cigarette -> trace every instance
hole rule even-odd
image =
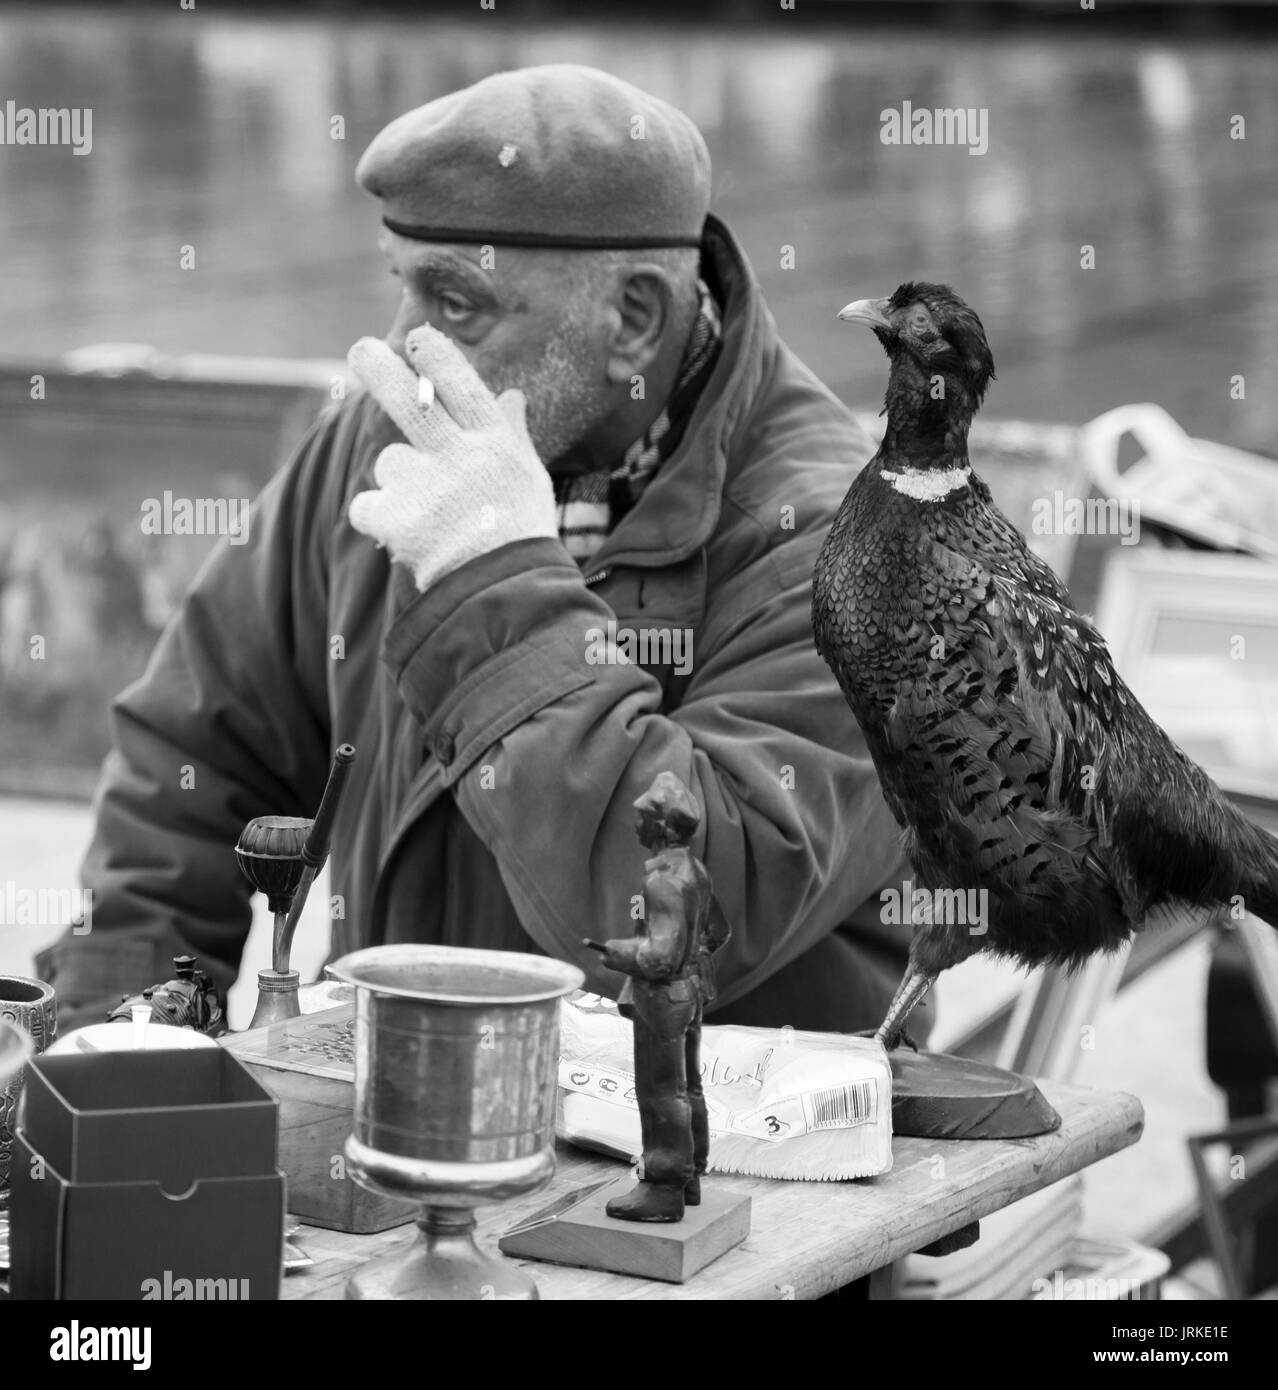
[[[420,377],[418,384],[418,404],[429,411],[435,400],[435,391],[432,381],[425,377]]]

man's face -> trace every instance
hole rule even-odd
[[[493,269],[481,265],[483,247],[417,242],[383,230],[380,243],[392,274],[401,282],[401,300],[386,341],[401,356],[410,330],[427,323],[453,340],[494,394],[515,387],[525,392],[529,432],[540,457],[548,464],[590,436],[611,413],[600,309],[573,292],[572,253],[497,247],[490,252]]]

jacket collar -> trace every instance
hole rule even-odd
[[[588,569],[590,576],[615,565],[654,567],[682,562],[707,543],[719,520],[729,441],[764,375],[765,361],[776,351],[775,329],[746,256],[724,222],[708,214],[702,244],[702,275],[718,298],[723,312],[723,344],[717,363],[705,385],[678,448],[660,467],[634,507],[622,518],[592,559]]]

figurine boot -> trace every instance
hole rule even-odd
[[[678,1222],[683,1218],[685,1207],[684,1186],[680,1183],[661,1183],[644,1179],[639,1181],[631,1191],[622,1197],[610,1199],[606,1204],[605,1210],[607,1215],[616,1219],[645,1222]]]

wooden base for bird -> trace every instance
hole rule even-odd
[[[618,1220],[605,1214],[606,1201],[629,1192],[635,1180],[632,1172],[621,1177],[583,1188],[524,1221],[498,1240],[499,1248],[507,1255],[682,1284],[742,1241],[750,1233],[750,1196],[734,1190],[732,1180],[717,1174],[703,1180],[701,1205],[687,1208],[679,1222],[649,1223]]]
[[[901,1046],[888,1053],[892,1068],[893,1105],[892,1122],[894,1135],[946,1139],[1003,1139],[1029,1137],[1054,1131],[1061,1124],[1060,1117],[1044,1098],[1032,1079],[997,1067],[948,1054],[919,1053]]]

